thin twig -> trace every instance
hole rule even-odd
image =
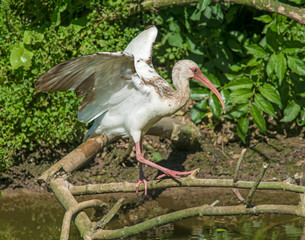
[[[237,188],[232,188],[233,193],[234,193],[240,202],[244,203],[245,201],[245,200],[242,196]]]
[[[215,201],[211,204],[209,205],[213,207],[215,206],[221,201],[217,200]]]
[[[126,198],[120,198],[106,215],[99,221],[94,225],[93,230],[96,231],[98,229],[103,229],[111,220],[119,210],[121,208],[122,204],[125,199]]]
[[[232,188],[233,194],[234,192],[240,202],[244,203],[245,201],[245,200],[242,196],[237,188],[235,187],[238,180],[239,173],[242,161],[243,161],[244,157],[245,154],[247,149],[242,149],[242,151],[241,152],[238,160],[236,166],[233,178],[233,182],[234,188]]]
[[[241,164],[244,158],[244,156],[246,152],[247,149],[242,149],[241,153],[237,162],[236,168],[234,174],[233,181],[235,184],[238,180],[238,177]]]
[[[255,192],[263,177],[266,171],[269,166],[269,163],[263,162],[262,167],[260,173],[257,178],[249,193],[247,198],[246,205],[247,207],[251,207],[252,198],[253,198]]]

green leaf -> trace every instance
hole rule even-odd
[[[277,118],[277,115],[276,117],[275,112],[273,107],[271,103],[264,98],[261,94],[256,94],[254,100],[254,101],[261,110],[275,118]]]
[[[168,34],[168,36],[167,40],[169,44],[170,45],[174,47],[179,47],[181,46],[183,42],[183,38],[181,36],[180,32],[172,32]]]
[[[253,19],[257,20],[264,23],[268,23],[272,21],[272,17],[269,15],[262,15],[258,17],[254,17]]]
[[[285,109],[284,111],[284,115],[283,119],[279,120],[282,122],[290,122],[294,120],[298,115],[301,109],[301,106],[296,103],[296,102],[292,100]]]
[[[254,122],[260,131],[264,133],[266,130],[266,123],[261,112],[255,103],[252,103],[250,113],[253,118]]]
[[[33,56],[33,53],[29,51],[24,47],[23,43],[20,43],[20,44],[14,47],[11,51],[10,58],[10,62],[13,69],[16,69],[22,66],[29,68],[31,65],[31,60]]]
[[[289,84],[287,82],[285,78],[282,83],[283,84],[279,86],[279,90],[282,106],[286,106],[288,102],[289,98],[289,94],[290,90]]]
[[[216,95],[213,94],[209,100],[209,105],[211,109],[214,116],[218,118],[220,117],[221,113],[221,105],[219,101],[219,100]]]
[[[88,21],[87,17],[83,17],[81,18],[76,18],[72,20],[71,21],[69,27],[73,29],[75,33],[77,33],[87,25]]]
[[[243,115],[248,112],[249,102],[246,102],[248,103],[238,105],[233,108],[228,114],[224,115],[223,116],[223,117],[227,117],[231,119],[237,119],[241,117]]]
[[[204,88],[191,88],[190,98],[192,99],[199,100],[204,98],[210,95],[210,91],[208,89]]]
[[[212,1],[210,0],[199,0],[199,1],[196,7],[199,11],[200,12],[201,12],[206,9],[207,5],[208,7]]]
[[[301,5],[299,4],[304,4],[305,2],[305,0],[290,0],[288,1]]]
[[[279,105],[280,109],[282,106],[281,99],[279,94],[277,90],[271,84],[265,83],[264,85],[259,87],[259,90],[262,95],[271,102],[276,104]]]
[[[190,115],[193,122],[196,124],[200,123],[204,117],[207,111],[207,102],[206,100],[202,100],[202,101],[196,103],[190,111]]]
[[[287,40],[283,43],[283,47],[282,52],[283,52],[287,54],[295,54],[300,52],[304,52],[305,51],[305,47],[303,43],[299,41],[293,40]]]
[[[177,23],[172,21],[172,22],[169,23],[169,28],[171,32],[180,32],[180,25]]]
[[[192,14],[190,17],[191,20],[194,21],[199,21],[201,18],[201,12],[196,9]]]
[[[301,115],[300,119],[297,119],[297,123],[299,126],[303,126],[305,123],[305,110],[303,109],[302,108],[300,115]]]
[[[227,84],[226,88],[231,89],[229,90],[233,91],[237,89],[245,88],[250,89],[253,87],[253,83],[252,79],[244,77],[245,78],[236,79],[232,81],[229,82],[229,84]]]
[[[195,54],[200,55],[204,55],[204,53],[200,50],[196,48],[197,46],[195,44],[190,38],[186,37],[186,43],[189,51],[190,51]]]
[[[26,44],[30,44],[31,42],[31,31],[26,30],[24,33],[23,39],[23,43]]]
[[[158,152],[152,152],[151,157],[150,159],[155,162],[159,162],[163,160],[163,159],[160,153]]]
[[[279,49],[280,43],[281,45],[283,41],[283,37],[276,32],[271,30],[272,29],[268,29],[266,33],[266,39],[265,37],[266,42],[266,46],[273,52],[277,52]]]
[[[276,59],[274,67],[275,73],[277,77],[279,80],[279,84],[281,85],[283,79],[284,79],[286,71],[287,64],[285,56],[281,53],[280,53],[276,55]]]
[[[237,131],[238,135],[242,140],[245,143],[246,136],[248,132],[249,123],[248,116],[249,115],[245,115],[239,119],[237,123]]]
[[[274,71],[277,59],[277,57],[275,53],[271,55],[269,59],[266,67],[266,71],[269,78],[271,78]]]
[[[300,75],[305,76],[305,63],[300,59],[296,57],[288,56],[287,55],[288,61],[288,65],[291,70]]]
[[[56,6],[53,12],[52,17],[52,22],[53,22],[55,26],[59,26],[61,22],[61,13],[66,10],[66,8],[69,6],[66,4],[63,6],[56,5]]]
[[[245,47],[247,50],[248,54],[252,55],[256,58],[264,58],[268,56],[268,53],[266,52],[265,51],[262,47],[256,44],[253,44]]]
[[[229,97],[231,103],[243,103],[248,100],[248,99],[252,97],[253,93],[251,89],[238,89],[234,90],[230,95],[230,99]]]
[[[227,43],[229,47],[232,51],[242,53],[243,51],[242,43],[241,45],[236,39],[230,38],[228,38],[227,41]]]

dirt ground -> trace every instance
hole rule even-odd
[[[171,169],[182,171],[200,168],[200,171],[197,177],[202,178],[232,178],[240,153],[243,148],[247,149],[240,171],[239,179],[244,180],[253,180],[258,174],[263,161],[269,162],[270,166],[265,175],[264,181],[282,181],[288,178],[293,178],[299,184],[305,185],[305,150],[304,131],[299,129],[295,131],[284,130],[279,133],[275,130],[263,136],[254,131],[251,133],[250,140],[245,144],[231,131],[232,127],[230,124],[223,125],[220,131],[202,124],[197,126],[200,130],[202,135],[200,141],[195,144],[184,149],[179,148],[173,144],[170,140],[152,136],[145,136],[143,143],[143,151],[145,157],[154,161],[161,165]],[[87,164],[77,171],[72,173],[69,180],[74,184],[80,184],[114,182],[128,181],[129,182],[137,182],[139,174],[134,148],[125,159],[122,156],[126,153],[129,143],[129,139],[123,139],[111,144],[101,152]],[[37,192],[46,191],[45,187],[41,187],[35,179],[53,164],[50,162],[36,164],[37,162],[33,156],[29,156],[23,163],[19,164],[4,172],[0,172],[0,190],[2,193],[15,191],[24,189]],[[145,177],[149,180],[156,178],[160,173],[150,167],[144,166]],[[67,153],[63,152],[56,155],[53,163],[57,161]],[[180,117],[180,120],[189,121],[189,119]]]

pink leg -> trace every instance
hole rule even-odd
[[[139,161],[139,166],[140,176],[138,181],[136,185],[136,194],[138,194],[138,191],[139,187],[142,183],[144,184],[145,196],[147,196],[147,180],[145,179],[142,167],[142,163],[140,162]]]
[[[159,179],[165,176],[170,176],[176,179],[176,178],[180,178],[180,176],[188,175],[192,173],[194,171],[183,172],[171,170],[167,168],[160,166],[146,159],[142,156],[140,142],[137,142],[136,145],[136,157],[139,162],[150,166],[159,170],[163,172],[164,174],[161,175],[157,178]]]

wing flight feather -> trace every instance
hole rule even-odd
[[[67,91],[73,88],[79,98],[84,97],[79,107],[79,113],[78,117],[81,122],[89,122],[100,115],[107,110],[110,106],[109,102],[113,94],[132,84],[132,75],[135,74],[134,61],[132,54],[121,52],[102,52],[84,56],[61,63],[48,70],[45,74],[39,77],[37,82],[36,89],[38,91],[44,92],[51,91]],[[119,98],[116,102],[120,101]]]

